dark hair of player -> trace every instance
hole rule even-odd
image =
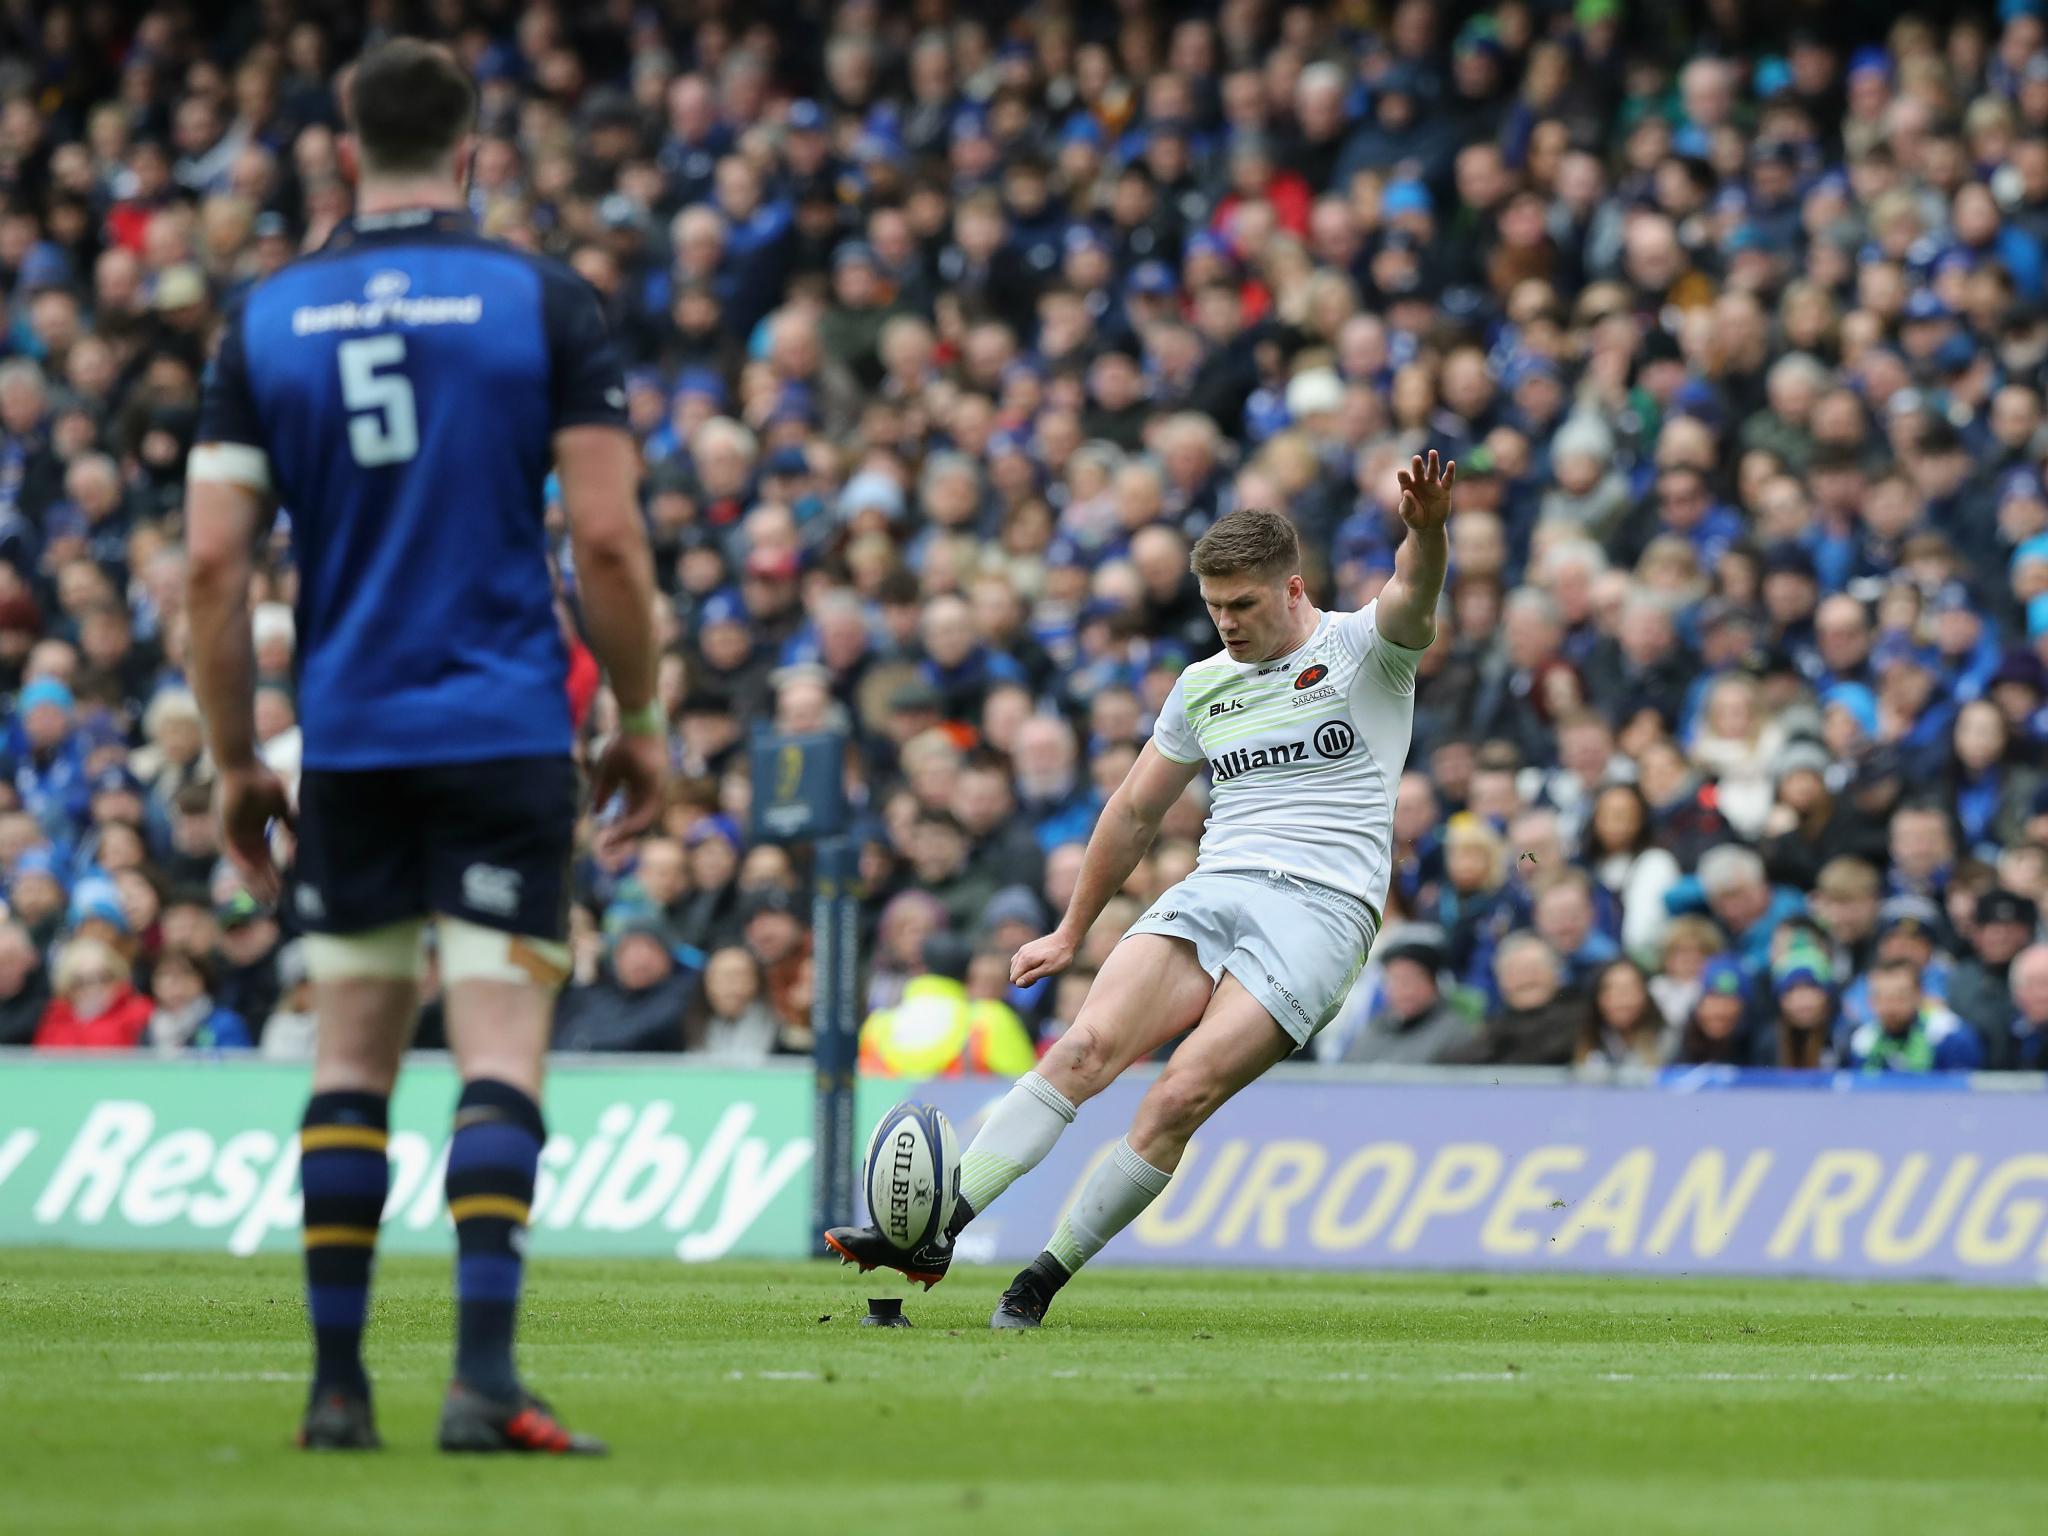
[[[1290,519],[1276,511],[1244,507],[1223,516],[1194,544],[1189,565],[1198,578],[1248,574],[1269,578],[1290,576],[1301,567],[1298,535]]]
[[[350,117],[366,173],[404,176],[430,172],[442,166],[476,118],[476,97],[472,82],[451,53],[439,45],[412,38],[397,38],[373,48],[356,63],[349,88]]]

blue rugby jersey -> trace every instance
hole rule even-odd
[[[362,769],[568,753],[573,741],[565,690],[567,652],[555,617],[544,527],[543,484],[552,466],[551,435],[568,425],[626,425],[622,370],[594,291],[566,266],[481,238],[465,214],[416,210],[349,221],[323,247],[256,286],[231,314],[205,386],[197,441],[250,447],[264,455],[277,505],[288,513],[301,582],[297,608],[299,710],[308,768]]]

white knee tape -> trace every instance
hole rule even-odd
[[[420,919],[408,919],[379,928],[348,935],[310,934],[304,939],[308,978],[315,982],[357,979],[404,981],[418,981],[425,971],[422,938],[425,923]]]
[[[471,979],[534,985],[552,993],[560,988],[570,973],[570,952],[566,943],[510,934],[478,925],[456,917],[444,915],[437,918],[441,976],[444,986]]]

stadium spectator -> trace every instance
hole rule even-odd
[[[0,922],[0,1045],[23,1046],[31,1044],[50,1000],[49,982],[41,958],[41,953],[27,929],[18,921]]]
[[[1997,1069],[2008,1065],[2009,1026],[2014,1010],[2011,969],[2018,955],[2036,939],[2039,929],[2039,910],[2035,903],[2012,892],[1994,887],[1976,898],[1969,954],[1957,964],[1948,979],[1945,1000],[1958,1017],[1973,1029],[1986,1048],[1986,1065]]]
[[[783,1024],[765,1000],[765,978],[758,962],[746,948],[732,945],[714,952],[706,963],[701,989],[685,1021],[683,1047],[722,1064],[741,1065],[762,1062],[783,1048]]]
[[[553,1043],[558,1050],[592,1052],[680,1051],[684,1046],[684,1018],[696,991],[696,976],[676,965],[664,922],[644,909],[628,917],[610,937],[604,975],[591,984],[570,987],[557,1010]]]
[[[1991,1039],[1991,1064],[2022,1070],[2041,1070],[2048,1062],[2048,944],[2032,944],[2013,960],[2011,975],[2015,1009],[2011,1020]]]
[[[78,1050],[126,1050],[141,1042],[151,1014],[150,1001],[132,987],[128,962],[113,946],[96,937],[75,937],[60,949],[55,964],[54,996],[37,1027],[33,1043],[39,1049]]]
[[[859,1045],[861,1071],[881,1076],[924,1077],[972,1072],[1016,1076],[1030,1070],[1036,1058],[1028,1032],[1014,1011],[1004,1001],[971,999],[966,982],[973,957],[971,946],[953,935],[935,932],[924,941],[922,973],[909,981],[898,1003],[869,1015],[861,1026]]]
[[[254,1044],[249,1029],[240,1016],[217,1004],[212,995],[212,965],[210,959],[172,948],[159,955],[151,968],[150,993],[154,1006],[148,1018],[144,1043],[158,1055],[178,1055],[188,1052],[248,1049]]]
[[[1974,1031],[1923,990],[1920,969],[1908,958],[1880,958],[1868,977],[1871,1020],[1855,1029],[1850,1038],[1845,1064],[1860,1072],[1920,1074],[1938,1071],[1974,1070],[1984,1064],[1984,1050]]]
[[[1642,968],[1631,959],[1617,958],[1608,962],[1593,978],[1584,1029],[1573,1053],[1576,1064],[1597,1061],[1612,1065],[1661,1066],[1675,1047],[1673,1034],[1650,989]]]
[[[1584,997],[1568,988],[1564,962],[1548,943],[1530,932],[1515,932],[1504,939],[1492,964],[1500,1002],[1487,1018],[1480,1036],[1443,1053],[1441,1060],[1502,1065],[1562,1065],[1571,1062],[1585,1024],[1587,1009]]]
[[[1449,958],[1444,932],[1434,924],[1416,923],[1389,927],[1374,946],[1373,961],[1382,971],[1376,1010],[1353,1032],[1336,1059],[1349,1063],[1432,1064],[1471,1046],[1479,1030],[1473,1016],[1455,1006],[1444,994],[1443,977]]]
[[[1698,992],[1681,1035],[1675,1060],[1682,1065],[1747,1065],[1752,1055],[1750,1006],[1751,982],[1743,962],[1732,955],[1719,955],[1708,961],[1700,973]]]
[[[310,1061],[314,1046],[315,1018],[303,940],[294,940],[282,946],[276,958],[280,990],[278,1005],[258,1032],[262,1057],[269,1060]]]

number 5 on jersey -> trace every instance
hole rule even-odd
[[[376,370],[401,365],[405,358],[405,337],[388,334],[342,341],[336,351],[344,405],[349,414],[349,441],[354,460],[362,467],[374,467],[409,461],[416,455],[419,444],[414,392],[408,379],[401,373],[380,373]]]

